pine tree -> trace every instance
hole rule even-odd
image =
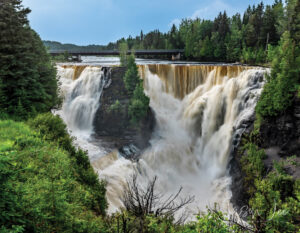
[[[27,19],[27,15],[31,10],[22,6],[20,0],[2,0],[0,7],[0,75],[1,81],[0,92],[2,96],[0,99],[0,107],[10,115],[15,115],[18,111],[18,106],[20,106],[30,115],[33,111],[44,112],[49,110],[56,104],[57,98],[57,83],[55,75],[55,70],[51,63],[49,56],[40,38],[30,27]]]
[[[297,0],[297,2],[295,6],[291,21],[290,29],[291,33],[291,37],[295,40],[296,43],[299,47],[300,39],[300,0]]]
[[[260,100],[257,105],[257,111],[260,115],[265,117],[272,116],[276,116],[284,111],[288,107],[292,104],[292,98],[296,89],[297,84],[299,84],[299,77],[300,71],[299,67],[300,53],[299,49],[295,47],[295,43],[292,39],[289,32],[287,30],[281,38],[278,52],[277,57],[275,57],[272,63],[272,70],[271,75],[267,78],[267,82],[262,93]]]

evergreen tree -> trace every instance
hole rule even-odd
[[[128,58],[127,54],[128,50],[128,46],[127,42],[123,42],[119,44],[120,61],[122,67],[123,66],[127,66]]]
[[[230,33],[227,37],[226,40],[227,60],[230,61],[234,62],[235,61],[239,61],[241,56],[242,44],[242,33],[241,29],[242,25],[240,17],[240,14],[237,14],[232,17],[232,19]]]
[[[124,77],[124,81],[125,87],[129,94],[132,96],[137,84],[138,84],[140,79],[139,76],[138,71],[138,67],[136,66],[135,59],[134,55],[133,54],[128,57],[127,66],[127,70]]]
[[[291,33],[291,37],[294,39],[295,43],[299,46],[300,40],[300,0],[296,0],[298,1],[296,2],[293,14],[291,21],[290,29]]]
[[[291,105],[292,97],[296,89],[296,87],[299,82],[299,77],[300,71],[299,67],[300,55],[299,47],[296,47],[295,43],[292,39],[289,32],[285,32],[281,38],[277,56],[274,59],[272,65],[272,71],[270,76],[268,77],[267,82],[262,93],[261,98],[257,105],[257,112],[261,115],[265,117],[270,116],[275,116],[279,114],[284,111],[287,107]]]
[[[15,115],[23,108],[27,116],[39,112],[44,112],[49,110],[57,103],[57,90],[56,73],[54,68],[51,64],[50,59],[42,42],[38,35],[30,28],[27,18],[27,14],[31,11],[29,9],[22,6],[20,0],[4,0],[0,5],[0,76],[1,80],[0,93],[0,105],[3,111],[11,115]]]
[[[271,44],[275,44],[277,43],[279,39],[276,32],[276,26],[275,28],[276,22],[274,12],[271,6],[266,6],[266,9],[263,17],[263,21],[259,40],[260,38],[261,43],[264,47],[268,47],[266,46],[269,42]]]

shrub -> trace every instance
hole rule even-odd
[[[117,113],[121,111],[122,109],[122,107],[118,99],[117,101],[116,99],[115,103],[110,106],[108,110],[110,112],[117,112]]]
[[[78,149],[73,146],[73,138],[70,137],[67,131],[67,127],[66,126],[59,116],[55,116],[50,113],[47,113],[38,115],[35,119],[29,121],[29,125],[39,131],[40,135],[46,140],[50,142],[55,142],[61,148],[67,151],[73,163],[72,167],[76,179],[84,185],[90,190],[93,195],[91,201],[93,209],[99,214],[105,215],[105,211],[107,207],[107,203],[105,195],[106,190],[105,186],[105,182],[101,181],[101,183],[98,178],[90,164],[89,159],[86,152],[85,152],[79,148]]]
[[[248,190],[248,195],[253,196],[255,192],[255,188],[254,181],[259,178],[263,176],[264,170],[264,165],[262,160],[265,158],[265,154],[263,150],[259,150],[257,146],[255,144],[251,143],[246,143],[248,144],[244,145],[243,149],[246,150],[246,155],[243,156],[241,160],[242,168],[242,170],[245,174],[244,180],[246,189]]]
[[[32,130],[23,123],[18,123],[11,121],[0,121],[0,228],[0,232],[105,232],[104,224],[102,217],[98,217],[93,204],[100,201],[94,193],[103,191],[98,189],[99,185],[95,188],[82,183],[77,179],[78,174],[74,165],[74,158],[70,157],[69,153],[49,140],[44,140],[39,133]]]

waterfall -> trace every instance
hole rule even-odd
[[[181,185],[187,195],[194,194],[197,201],[188,207],[192,214],[199,210],[204,210],[207,204],[212,206],[216,201],[224,211],[231,211],[230,200],[231,196],[230,185],[231,179],[227,170],[232,143],[233,134],[241,131],[245,126],[244,122],[251,117],[263,85],[263,77],[265,70],[257,68],[226,66],[199,66],[191,67],[170,65],[167,71],[160,72],[164,67],[157,65],[158,69],[153,71],[147,66],[142,69],[146,93],[150,98],[150,104],[155,113],[158,126],[156,134],[151,143],[152,147],[143,154],[143,162],[147,168],[144,176],[150,177],[155,174],[159,177],[161,192],[175,192]]]
[[[145,184],[156,175],[158,179],[158,191],[167,194],[175,193],[182,185],[183,189],[182,195],[195,195],[195,202],[185,208],[191,215],[204,210],[207,205],[213,205],[216,201],[225,212],[232,209],[230,202],[231,194],[230,186],[231,180],[228,170],[229,155],[233,147],[233,140],[239,137],[246,126],[245,122],[253,115],[255,106],[263,86],[265,69],[252,67],[217,65],[186,65],[152,64],[152,65],[139,65],[139,71],[144,81],[145,92],[150,98],[150,105],[155,113],[157,126],[150,143],[151,147],[144,152],[138,162],[132,162],[119,156],[116,151],[92,162],[93,167],[98,172],[100,179],[107,179],[107,196],[109,203],[109,212],[112,213],[122,206],[120,199],[126,179],[133,173],[137,173],[140,184]],[[64,119],[72,130],[80,132],[91,132],[94,113],[98,106],[101,93],[103,86],[103,76],[100,68],[87,67],[74,73],[76,69],[69,67],[61,67],[62,92],[64,93],[65,99],[62,111]]]
[[[104,151],[100,149],[101,147],[93,145],[90,141],[91,137],[90,137],[93,133],[93,125],[94,117],[100,103],[100,99],[103,89],[109,78],[105,73],[101,67],[79,66],[58,66],[57,68],[60,87],[60,94],[63,99],[62,109],[56,112],[56,113],[60,115],[67,125],[70,134],[76,138],[75,143],[84,149],[89,151],[90,157],[98,156],[104,153]]]

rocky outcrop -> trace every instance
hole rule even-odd
[[[236,129],[237,133],[234,134],[233,141],[233,145],[230,157],[231,157],[229,164],[229,172],[232,179],[231,187],[232,193],[231,202],[233,206],[237,213],[240,213],[247,210],[248,198],[245,188],[244,183],[244,175],[242,171],[241,163],[240,162],[241,158],[246,155],[240,153],[240,150],[242,137],[244,137],[252,132],[254,127],[255,116],[253,115],[247,122],[243,122],[240,129]],[[245,217],[244,215],[239,217]]]
[[[260,140],[261,146],[265,151],[267,157],[264,162],[267,169],[270,170],[273,165],[273,161],[279,161],[288,157],[292,156],[296,156],[295,162],[299,164],[300,162],[300,98],[295,97],[290,107],[286,109],[286,111],[279,116],[275,118],[269,118],[265,120],[262,124],[260,128]],[[286,172],[295,178],[300,178],[300,172],[295,165],[291,164],[286,164],[284,168],[285,168]]]
[[[258,146],[265,150],[266,156],[264,163],[267,170],[268,171],[272,170],[273,165],[273,161],[279,161],[288,157],[295,155],[295,162],[300,164],[300,99],[295,97],[295,98],[292,104],[285,112],[278,116],[273,118],[264,119],[260,127],[260,130],[258,138]],[[233,148],[231,156],[231,160],[229,164],[230,168],[230,174],[232,178],[232,183],[231,187],[232,191],[232,196],[231,201],[235,209],[239,210],[248,203],[246,191],[243,183],[244,175],[242,171],[240,161],[242,157],[248,155],[239,153],[239,146]],[[288,164],[284,166],[286,172],[295,178],[300,178],[300,172],[294,164]],[[247,126],[244,131],[244,137],[248,137],[253,129],[254,117],[247,122]]]
[[[266,149],[273,147],[278,147],[278,152],[277,154],[281,157],[291,156],[293,155],[300,156],[300,98],[295,98],[291,107],[288,108],[284,113],[279,116],[275,118],[270,118],[264,121],[260,128],[261,146]]]
[[[121,154],[125,157],[131,159],[137,159],[139,154],[147,147],[149,146],[149,143],[155,123],[155,118],[153,113],[150,108],[147,117],[137,124],[133,124],[130,122],[130,118],[128,114],[128,107],[130,100],[130,98],[124,86],[123,77],[126,71],[124,67],[112,67],[105,72],[110,72],[109,76],[109,80],[102,93],[100,107],[96,113],[94,121],[95,137],[99,138],[107,148],[113,149],[118,148]]]

